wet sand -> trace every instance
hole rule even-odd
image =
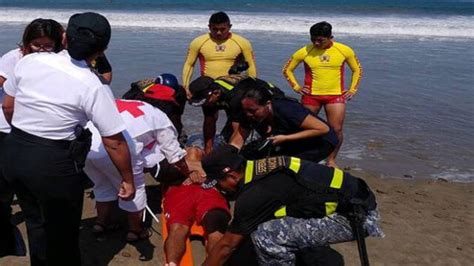
[[[382,227],[386,235],[383,239],[367,239],[367,246],[371,265],[471,265],[474,260],[474,184],[450,183],[442,180],[436,181],[404,179],[383,179],[372,177],[367,173],[353,171],[353,175],[364,176],[376,194],[382,217]],[[81,246],[84,266],[117,265],[163,265],[163,249],[161,233],[161,224],[153,222],[152,226],[154,230],[153,236],[147,241],[143,241],[135,244],[129,244],[124,241],[126,230],[124,229],[108,234],[106,239],[101,242],[96,241],[92,234],[90,229],[93,224],[95,215],[94,201],[90,197],[90,188],[85,194],[83,217],[81,233]],[[357,246],[355,242],[339,244],[332,246],[344,255],[346,265],[360,265],[358,257]],[[159,217],[160,196],[158,184],[152,179],[148,180],[149,204]],[[7,257],[0,260],[0,265],[29,265],[28,257]],[[20,229],[26,238],[25,227],[18,205],[14,205],[15,212],[14,221],[18,223]],[[201,262],[204,255],[204,249],[199,241],[193,241],[196,261]]]

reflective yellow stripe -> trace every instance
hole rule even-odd
[[[247,161],[245,173],[244,184],[246,184],[252,181],[253,175],[254,165],[254,161]]]
[[[336,202],[326,202],[325,205],[326,215],[328,215],[332,214],[336,211],[338,203]]]
[[[147,86],[143,89],[141,90],[144,92],[145,92],[151,87],[156,84],[153,83]]]
[[[293,171],[293,172],[298,173],[299,170],[301,165],[301,159],[295,157],[291,157],[290,162],[289,168]]]
[[[232,90],[234,87],[234,86],[222,80],[215,80],[214,82],[220,85],[226,89],[228,90]]]
[[[268,82],[267,81],[267,85],[271,88],[275,88],[275,87],[272,83]]]
[[[284,206],[280,207],[276,212],[275,210],[274,216],[277,218],[281,218],[285,216],[286,216],[286,206]]]
[[[330,185],[331,188],[340,189],[342,185],[343,181],[343,171],[337,168],[334,168],[334,171],[332,179]],[[325,205],[326,215],[329,215],[335,212],[337,208],[338,203],[336,202],[325,202]]]
[[[334,172],[332,180],[330,186],[332,188],[340,189],[342,185],[343,179],[343,171],[337,168],[334,168]]]

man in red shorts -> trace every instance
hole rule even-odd
[[[332,31],[332,26],[328,23],[324,21],[312,26],[310,30],[311,39],[311,43],[303,47],[295,52],[283,69],[283,73],[292,88],[297,92],[302,94],[301,103],[308,109],[316,114],[324,107],[328,123],[335,131],[339,139],[339,143],[333,152],[327,157],[327,166],[336,167],[335,158],[343,140],[343,125],[346,107],[345,103],[349,100],[356,94],[362,73],[360,64],[353,50],[348,46],[333,40]],[[304,63],[305,71],[304,86],[299,85],[293,72],[302,61]],[[352,72],[351,84],[348,90],[344,90],[344,69],[346,62]]]
[[[160,181],[165,184],[163,205],[166,218],[166,225],[168,229],[168,236],[165,242],[165,250],[166,264],[170,266],[179,265],[180,261],[185,253],[186,245],[186,239],[189,237],[190,229],[194,222],[204,228],[206,243],[206,252],[210,251],[215,244],[223,236],[230,218],[230,213],[229,206],[225,198],[215,189],[203,189],[200,183],[204,180],[195,180],[187,179],[173,167],[169,167],[166,163],[160,163],[160,177],[164,177]],[[204,176],[200,161],[204,153],[202,149],[190,146],[187,150],[186,160],[191,171],[199,171]]]

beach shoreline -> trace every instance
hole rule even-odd
[[[382,217],[381,226],[387,237],[380,239],[368,238],[366,242],[371,265],[470,265],[474,259],[474,200],[473,193],[474,187],[472,183],[455,183],[438,180],[423,180],[388,178],[378,178],[366,172],[350,171],[354,175],[364,177],[371,187],[376,195],[380,212]],[[95,216],[94,201],[90,197],[90,188],[85,194],[80,242],[84,266],[107,265],[163,265],[163,241],[161,237],[161,224],[153,222],[154,234],[149,240],[134,244],[128,244],[124,241],[125,229],[109,234],[105,241],[99,242],[94,239],[90,229],[93,224]],[[356,241],[332,246],[344,255],[346,265],[360,265]],[[159,211],[159,186],[155,181],[148,177],[149,204],[155,213]],[[27,265],[29,261],[28,257],[10,257],[0,259],[0,265]],[[25,224],[22,220],[17,202],[14,206],[14,218],[26,240]],[[193,241],[193,245],[196,262],[202,261],[204,255],[204,249],[199,241]]]

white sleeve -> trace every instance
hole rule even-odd
[[[110,96],[108,91],[107,93],[108,88],[104,86],[101,86],[92,90],[91,90],[85,98],[83,104],[84,109],[89,120],[91,120],[94,125],[98,130],[101,136],[104,137],[114,135],[121,132],[126,129],[125,125],[118,111],[114,100]]]
[[[15,66],[18,61],[18,58],[14,55],[16,54],[16,50],[12,50],[4,55],[0,58],[0,74],[3,78],[8,79],[11,74],[13,73]]]
[[[158,129],[155,130],[156,138],[161,151],[164,155],[170,164],[175,163],[180,160],[186,155],[186,151],[180,147],[180,145],[177,139],[178,135],[176,129],[171,124],[170,126]]]

